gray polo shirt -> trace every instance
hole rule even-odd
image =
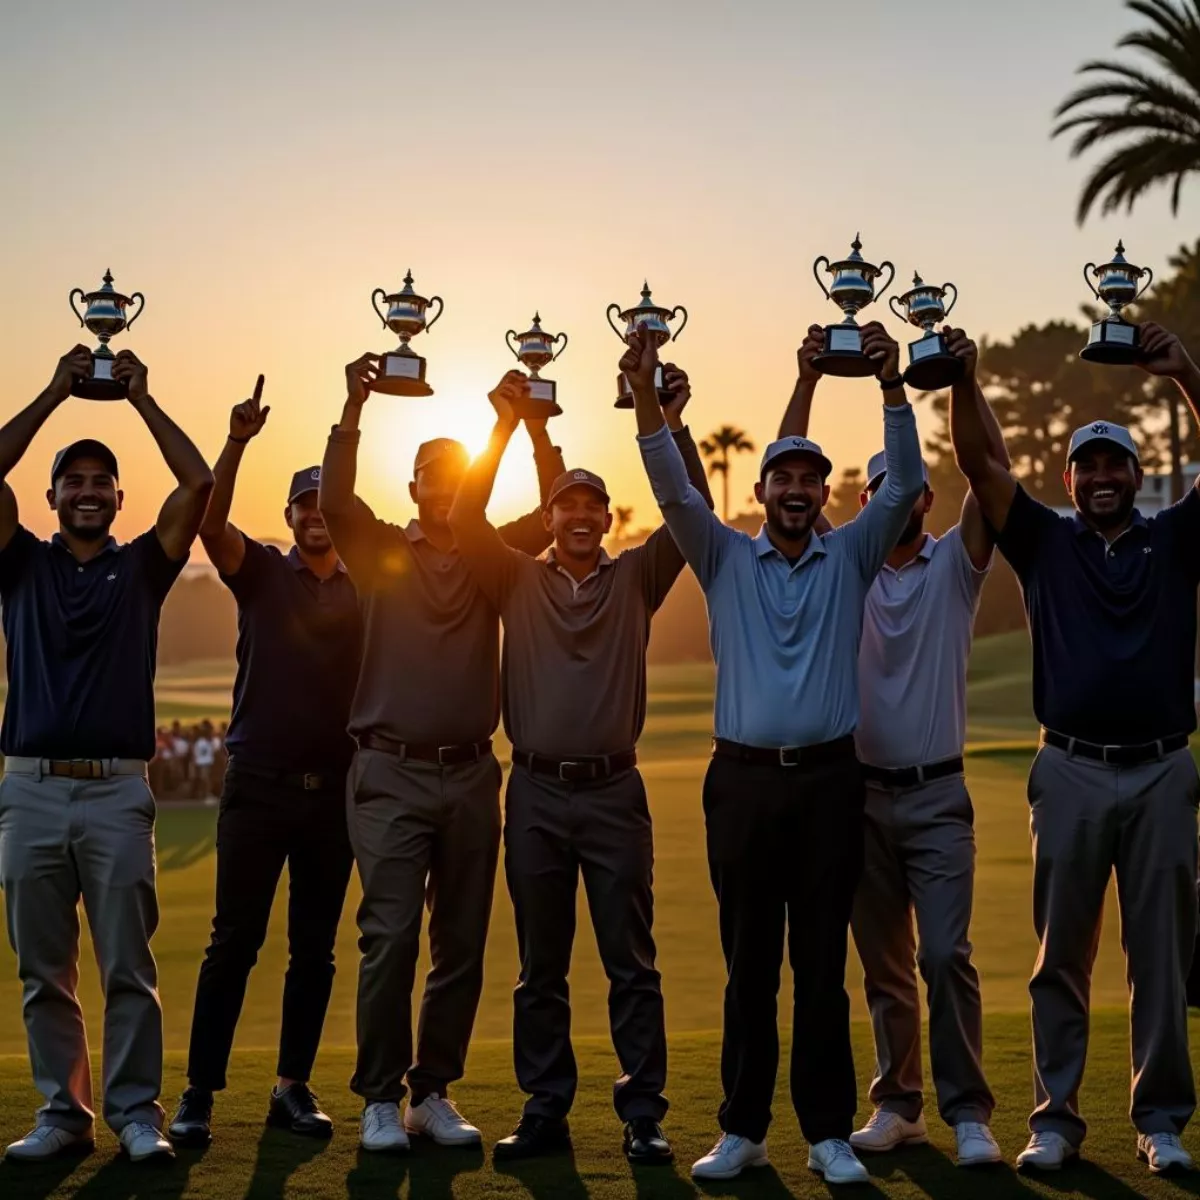
[[[704,591],[709,612],[710,640],[717,668],[714,728],[718,737],[766,748],[816,745],[852,733],[858,722],[857,658],[864,604],[868,589],[896,541],[923,486],[920,448],[913,411],[909,405],[884,407],[887,478],[857,518],[821,537],[812,536],[803,555],[794,565],[773,546],[764,529],[755,539],[720,522],[689,483],[682,456],[665,428],[639,441],[645,467],[668,528]]]
[[[897,571],[885,563],[867,594],[858,663],[860,718],[856,739],[860,760],[874,767],[893,768],[928,764],[962,755],[966,731],[966,677],[974,621],[988,569],[976,570],[962,540],[960,527],[956,525],[939,540],[928,534],[916,558]]]

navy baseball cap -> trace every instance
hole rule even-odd
[[[51,471],[51,487],[71,464],[81,458],[90,457],[99,460],[116,480],[119,476],[117,459],[111,450],[103,443],[95,439],[85,438],[77,441],[58,451],[54,458]]]
[[[318,490],[321,472],[319,466],[313,466],[299,471],[294,474],[289,491],[287,503],[291,504],[298,498],[306,493]]]
[[[806,438],[794,436],[779,439],[773,442],[766,448],[760,464],[760,480],[764,477],[771,466],[782,458],[794,455],[806,455],[817,460],[820,466],[823,478],[828,478],[833,469],[831,461],[826,457],[818,444]]]
[[[611,500],[603,479],[598,475],[584,469],[572,469],[564,472],[554,480],[550,488],[544,507],[549,509],[557,497],[572,487],[580,486],[588,488],[599,494],[607,505]]]
[[[870,457],[867,468],[867,481],[865,490],[870,490],[880,482],[886,473],[886,454],[883,450]],[[927,466],[922,459],[922,474],[925,485],[929,486],[929,476]]]
[[[1067,457],[1068,464],[1073,461],[1079,452],[1085,447],[1098,442],[1108,443],[1121,449],[1134,458],[1136,464],[1140,459],[1139,451],[1128,429],[1113,423],[1102,421],[1096,421],[1077,429],[1071,436]]]
[[[469,465],[470,455],[462,443],[450,438],[438,438],[423,443],[418,447],[414,464],[414,478],[423,468],[443,458],[452,457],[458,461],[464,469]]]

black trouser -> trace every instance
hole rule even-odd
[[[579,1078],[570,1040],[570,1011],[567,979],[576,925],[576,891],[582,875],[601,960],[609,982],[610,1030],[622,1072],[614,1087],[614,1105],[622,1121],[645,1115],[660,1120],[668,1108],[664,1095],[667,1056],[661,978],[655,966],[652,884],[653,850],[651,821],[641,775],[635,768],[598,783],[567,783],[514,766],[507,789],[504,832],[506,877],[515,912],[521,968],[514,1000],[514,1059],[519,1084],[530,1096],[524,1111],[535,1116],[565,1117],[572,1106]]]
[[[265,940],[272,903],[286,861],[290,880],[288,917],[289,963],[284,984],[278,1075],[284,1078],[309,1081],[333,983],[335,938],[352,867],[352,855],[346,828],[343,774],[324,776],[320,790],[306,790],[294,782],[280,782],[238,767],[232,760],[226,772],[217,827],[216,909],[211,940],[200,969],[190,1041],[188,1078],[196,1086],[215,1091],[226,1087],[226,1069],[250,971]]]
[[[849,1137],[856,1108],[856,1085],[850,1040],[849,1001],[844,985],[848,925],[863,858],[864,783],[853,754],[819,766],[754,765],[714,756],[705,778],[704,799],[710,872],[719,907],[721,942],[727,965],[721,1071],[724,1099],[718,1114],[721,1130],[762,1142],[769,1125],[779,1057],[777,1009],[786,922],[788,951],[795,982],[790,1090],[803,1135],[809,1143]]]

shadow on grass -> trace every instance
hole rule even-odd
[[[71,1193],[73,1200],[179,1200],[187,1189],[190,1170],[200,1156],[195,1155],[183,1160],[157,1160],[134,1164],[123,1153],[119,1153],[107,1162],[80,1187]]]
[[[24,1200],[42,1200],[56,1191],[89,1156],[79,1154],[67,1154],[43,1163],[17,1163],[6,1159],[0,1163],[0,1196],[20,1197]]]
[[[213,808],[171,808],[168,804],[159,807],[155,830],[157,865],[159,873],[186,869],[196,864],[214,852],[215,844],[217,809]]]
[[[380,1197],[396,1195],[407,1178],[410,1182],[409,1195],[427,1200],[454,1200],[454,1180],[461,1174],[478,1172],[484,1166],[484,1152],[480,1146],[462,1148],[430,1147],[414,1140],[412,1152],[404,1155],[373,1154],[359,1150],[356,1165],[346,1176],[346,1193],[350,1200],[376,1200]]]
[[[319,1139],[299,1137],[288,1132],[267,1127],[263,1131],[259,1141],[256,1158],[250,1182],[245,1193],[245,1200],[283,1200],[288,1179],[299,1169],[329,1149],[329,1141]]]

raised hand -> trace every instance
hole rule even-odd
[[[825,349],[825,336],[824,327],[814,324],[809,327],[802,343],[797,352],[798,376],[801,381],[807,383],[815,383],[821,378],[821,374],[815,366],[813,360]]]
[[[626,376],[631,388],[635,392],[655,389],[656,371],[659,363],[657,338],[638,325],[627,337],[627,348],[619,361],[619,370]]]
[[[72,388],[77,380],[90,377],[92,370],[92,352],[84,345],[78,344],[59,359],[47,390],[57,402],[64,400],[71,394]]]
[[[529,391],[528,376],[516,369],[507,371],[488,397],[496,413],[498,421],[515,428],[519,419],[516,413],[516,406],[520,401],[528,399]]]
[[[863,353],[875,364],[875,374],[880,380],[892,379],[899,375],[899,345],[888,333],[880,322],[872,321],[862,327],[861,332]]]
[[[148,398],[148,369],[131,350],[123,349],[115,357],[112,373],[114,380],[126,384],[129,401],[135,405]]]
[[[369,352],[345,367],[345,373],[347,388],[347,401],[360,408],[364,405],[373,384],[378,377],[380,366],[380,356]]]
[[[255,437],[265,426],[270,410],[270,406],[261,406],[261,399],[264,383],[264,376],[260,373],[251,397],[235,406],[231,409],[229,435],[231,439],[244,443]]]
[[[1154,322],[1145,322],[1139,326],[1139,341],[1142,354],[1136,364],[1151,375],[1179,379],[1189,372],[1195,370],[1191,357],[1183,346],[1178,336]]]
[[[663,364],[663,384],[666,391],[670,393],[670,399],[665,402],[662,407],[669,424],[682,424],[682,414],[691,397],[690,381],[686,372],[675,364],[669,362]]]
[[[978,364],[978,345],[962,329],[944,325],[941,331],[945,339],[946,351],[960,360],[964,366],[964,379],[969,382],[975,378]]]

